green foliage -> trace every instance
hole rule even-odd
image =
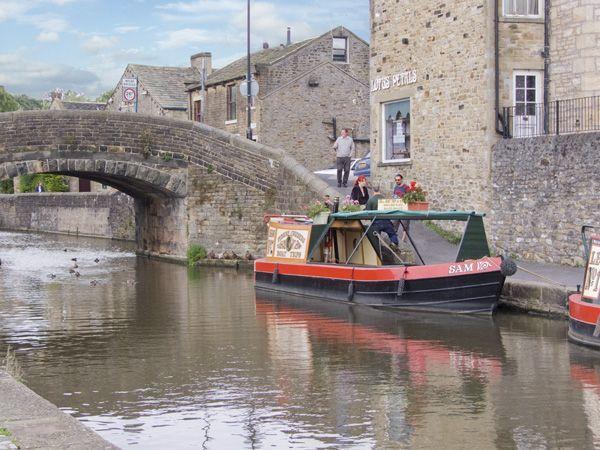
[[[91,100],[83,93],[79,93],[72,90],[67,90],[67,91],[63,93],[62,99],[63,101],[76,102],[90,102]]]
[[[166,162],[168,162],[172,160],[173,158],[172,154],[170,153],[165,153],[162,155],[162,159]]]
[[[0,427],[0,436],[5,436],[10,437],[11,435],[11,434],[6,428]]]
[[[69,192],[69,186],[65,178],[61,175],[45,174],[28,174],[20,177],[20,189],[22,193],[30,192],[34,192],[38,182],[41,182],[45,192]]]
[[[202,246],[197,244],[192,244],[187,251],[187,257],[188,265],[191,267],[195,266],[197,262],[207,257],[207,253],[206,249]]]
[[[446,230],[441,227],[435,223],[431,221],[424,221],[425,226],[446,240],[450,243],[454,245],[458,245],[460,243],[462,236],[460,233],[455,232]]]
[[[4,180],[0,181],[0,194],[13,194],[14,192],[14,187],[13,180],[11,179],[6,179],[8,180]]]
[[[32,98],[24,94],[18,95],[13,95],[14,100],[17,102],[22,110],[37,110],[46,109],[49,107],[49,103],[43,100]]]
[[[4,88],[0,87],[0,112],[7,112],[19,110],[20,106],[18,102],[14,99],[12,95],[5,91]]]
[[[408,190],[401,199],[407,204],[413,202],[422,202],[426,201],[427,192],[424,191],[420,185],[419,187],[415,181],[411,181]]]
[[[23,371],[18,360],[17,360],[15,351],[9,346],[8,346],[6,354],[2,362],[1,367],[10,375],[18,381],[23,382]]]
[[[324,203],[319,201],[317,201],[307,207],[307,216],[311,218],[312,218],[316,217],[319,213],[324,212],[330,212],[330,210],[328,206]]]
[[[103,93],[98,97],[96,98],[96,102],[100,102],[105,103],[111,98],[114,93],[114,89],[110,90],[109,90]]]

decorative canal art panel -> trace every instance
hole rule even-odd
[[[298,262],[306,262],[308,251],[308,246],[310,239],[311,225],[289,224],[283,224],[270,222],[269,225],[267,256],[274,259]]]
[[[593,300],[598,303],[600,296],[600,235],[591,236],[589,248],[589,254],[586,269],[582,297]]]

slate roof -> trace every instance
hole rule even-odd
[[[106,110],[106,103],[94,102],[80,102],[62,101],[61,99],[61,104],[64,110]]]
[[[318,38],[313,38],[295,43],[288,46],[280,46],[261,50],[251,54],[251,62],[254,67],[258,65],[269,65],[287,56],[298,49],[308,44]],[[208,77],[206,84],[208,86],[214,85],[241,78],[245,78],[247,71],[247,64],[246,55],[224,67],[213,71]],[[188,83],[187,90],[194,90],[201,86],[196,77],[196,82],[192,84]]]
[[[188,107],[188,96],[186,90],[187,88],[185,83],[191,80],[197,80],[200,74],[197,69],[189,67],[172,67],[152,66],[133,64],[129,64],[128,67],[138,78],[142,89],[148,90],[149,93],[158,104],[164,109],[171,109],[186,110]]]

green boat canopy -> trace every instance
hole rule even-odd
[[[466,221],[473,217],[484,217],[485,214],[472,211],[458,211],[454,210],[450,211],[418,211],[396,210],[365,210],[356,212],[339,212],[331,215],[330,218],[344,220],[371,220],[375,218],[381,219],[402,220],[441,220]]]

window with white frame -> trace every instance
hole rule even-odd
[[[388,162],[405,161],[410,159],[410,99],[403,99],[382,104],[382,162]]]
[[[504,15],[511,17],[533,17],[531,18],[541,17],[543,13],[543,0],[504,0]]]
[[[347,63],[348,59],[347,38],[345,37],[333,37],[333,61],[338,62]]]

